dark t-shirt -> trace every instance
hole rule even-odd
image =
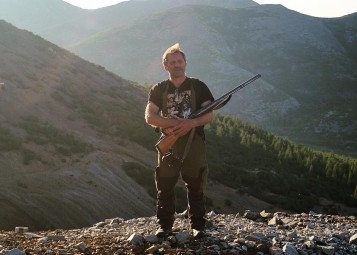
[[[161,82],[157,84],[152,87],[149,93],[148,101],[152,102],[159,107],[159,109],[164,117],[168,117],[171,115],[175,115],[182,118],[187,118],[194,110],[198,110],[201,108],[201,104],[207,101],[213,101],[214,99],[212,94],[209,89],[205,83],[197,79],[193,78],[187,78],[179,88],[177,88],[168,80]],[[167,110],[163,109],[164,105],[163,100],[163,95],[167,89],[167,95],[166,102]],[[196,128],[196,132],[201,135],[204,135],[203,126],[201,126]],[[191,89],[191,85],[194,91],[195,97],[196,106],[193,106],[193,101],[191,97],[192,92]]]

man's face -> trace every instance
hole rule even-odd
[[[185,76],[186,63],[181,53],[179,52],[175,53],[172,53],[167,55],[167,62],[165,66],[164,64],[164,69],[168,72],[172,78],[178,78],[184,76]]]

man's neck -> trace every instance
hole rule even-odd
[[[184,76],[182,77],[174,78],[170,77],[169,80],[173,83],[176,88],[180,87],[185,80],[186,80],[186,76]]]

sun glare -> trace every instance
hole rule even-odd
[[[108,6],[123,2],[127,0],[63,0],[66,2],[84,9],[94,9]]]

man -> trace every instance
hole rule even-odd
[[[197,79],[186,77],[186,65],[187,63],[185,54],[177,43],[166,50],[163,56],[162,62],[164,70],[168,72],[169,78],[153,86],[149,93],[148,102],[145,113],[146,122],[150,125],[164,130],[170,127],[170,134],[180,137],[173,146],[170,156],[158,154],[158,164],[155,174],[155,179],[157,191],[157,218],[159,226],[156,235],[161,238],[170,235],[174,221],[175,207],[175,195],[174,191],[179,177],[181,175],[187,189],[188,207],[188,212],[190,220],[191,228],[195,237],[200,237],[204,235],[205,219],[204,190],[203,186],[207,175],[207,165],[205,151],[205,146],[204,125],[210,123],[213,117],[212,111],[194,119],[184,118],[184,112],[193,112],[208,104],[214,100],[212,94],[205,83]],[[173,154],[175,158],[180,158],[182,163],[175,164],[169,159]]]

